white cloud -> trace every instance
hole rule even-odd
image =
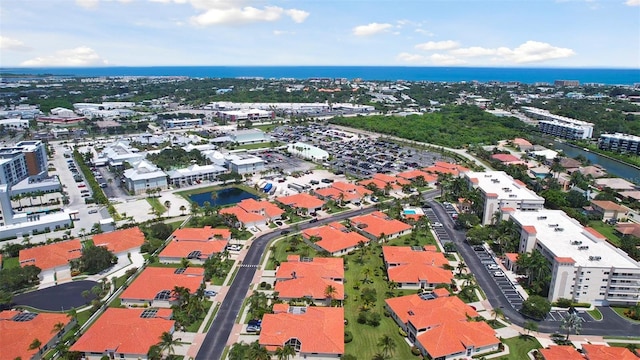
[[[25,45],[22,41],[2,36],[0,36],[0,49],[2,50],[15,51],[28,51],[32,49]]]
[[[191,18],[192,22],[201,26],[225,24],[240,24],[264,21],[270,22],[279,20],[283,14],[291,17],[294,22],[299,23],[303,22],[310,13],[300,10],[292,9],[286,10],[280,7],[271,6],[267,6],[262,9],[248,6],[241,8],[234,7],[232,8],[216,8],[210,9],[202,14]]]
[[[295,33],[295,32],[279,30],[275,30],[274,29],[273,34],[277,36],[286,35],[294,35]]]
[[[103,59],[92,49],[86,46],[82,46],[72,49],[68,49],[57,51],[51,55],[39,57],[22,62],[20,66],[30,66],[34,67],[45,66],[80,66],[103,65],[109,64],[107,60]]]
[[[431,37],[435,35],[435,34],[427,30],[420,28],[418,28],[414,30],[416,31],[414,32],[418,33]]]
[[[457,48],[460,46],[458,42],[451,40],[444,41],[431,41],[415,45],[415,48],[421,50],[425,51],[442,50],[448,50]]]
[[[404,52],[399,54],[398,54],[396,58],[401,61],[411,63],[424,63],[426,59],[425,56],[419,54],[415,54]]]
[[[640,6],[640,0],[627,0],[625,3],[625,5],[632,6]]]
[[[460,57],[476,57],[493,56],[492,60],[495,62],[514,63],[518,64],[540,62],[550,60],[570,57],[576,55],[572,49],[566,48],[556,47],[546,43],[535,41],[528,41],[513,49],[505,47],[493,48],[473,47],[450,50],[450,54]]]
[[[385,31],[393,27],[393,25],[386,23],[369,23],[371,24],[357,26],[353,28],[353,34],[357,36],[368,36],[380,33]]]
[[[457,65],[466,64],[467,62],[463,60],[450,55],[442,54],[434,54],[429,57],[429,60],[430,58],[432,64],[437,65]]]
[[[97,7],[99,3],[99,0],[75,0],[76,4],[84,8],[89,9],[93,9]]]
[[[286,14],[291,17],[292,20],[297,23],[301,23],[305,21],[306,19],[310,14],[311,13],[301,10],[294,9],[290,9],[285,11]]]

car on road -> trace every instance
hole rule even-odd
[[[98,212],[98,210],[96,209],[92,209],[88,211],[89,214],[93,214]]]
[[[292,231],[288,230],[282,230],[281,233],[281,235],[286,235],[290,233]]]
[[[493,271],[493,276],[496,277],[503,277],[505,276],[503,272],[501,271],[495,271],[494,273]]]
[[[316,218],[312,218],[310,221],[310,223],[314,223],[318,222],[318,219]]]
[[[442,227],[443,225],[443,224],[439,222],[435,222],[431,224],[435,227]]]

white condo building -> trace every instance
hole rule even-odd
[[[251,173],[256,173],[261,171],[265,169],[265,161],[261,158],[250,154],[244,153],[234,153],[236,154],[231,154],[225,157],[225,164],[229,170],[229,171],[240,174]]]
[[[167,177],[166,173],[153,164],[146,160],[140,160],[140,161],[132,163],[132,168],[125,170],[123,174],[127,190],[135,195],[145,193],[147,189],[155,189],[159,188],[163,190],[168,188]]]
[[[618,133],[612,134],[601,134],[598,143],[598,147],[602,149],[625,153],[629,153],[633,154],[640,155],[640,136]]]
[[[559,137],[571,139],[590,139],[593,135],[594,124],[550,113],[549,111],[532,107],[522,107],[522,109],[526,115],[539,120],[538,126],[541,132]]]
[[[553,302],[560,298],[566,298],[578,302],[586,302],[598,305],[635,305],[640,299],[640,264],[631,258],[624,252],[608,243],[605,237],[593,229],[584,226],[561,210],[518,211],[513,209],[505,209],[504,214],[514,221],[521,229],[519,253],[530,252],[537,248],[549,261],[551,269],[551,279],[548,299]]]
[[[474,188],[480,189],[483,205],[483,212],[481,220],[482,225],[486,225],[491,223],[496,212],[500,212],[504,208],[510,208],[527,211],[534,211],[543,209],[544,203],[544,199],[531,190],[527,188],[525,184],[518,180],[514,180],[513,178],[502,171],[489,171],[485,172],[467,172],[465,176],[470,186]]]

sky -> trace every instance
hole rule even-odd
[[[171,66],[332,65],[339,66],[431,66],[640,68],[640,0],[1,0],[0,5],[0,67]]]

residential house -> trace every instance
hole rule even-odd
[[[514,138],[512,142],[514,146],[515,146],[521,151],[529,151],[533,149],[533,145],[528,141],[526,139],[520,138]]]
[[[132,252],[139,252],[140,248],[145,240],[144,233],[137,226],[131,228],[93,235],[92,239],[95,246],[104,246],[115,255],[119,257],[126,256]]]
[[[359,184],[363,186],[367,187],[371,185],[387,194],[399,193],[402,189],[402,185],[407,185],[411,182],[407,179],[400,177],[391,176],[386,174],[375,173],[372,178],[360,181]]]
[[[314,190],[315,195],[316,195],[322,199],[331,199],[335,201],[339,204],[350,204],[348,203],[359,205],[364,199],[373,192],[360,185],[336,181],[331,184],[331,186]]]
[[[441,252],[431,251],[427,248],[421,248],[394,246],[382,246],[383,257],[389,280],[397,283],[399,288],[406,289],[433,289],[439,284],[450,284],[453,277],[452,271],[443,268],[450,263]]]
[[[195,264],[202,264],[213,255],[224,251],[231,237],[231,233],[229,229],[217,229],[207,226],[203,228],[187,228],[177,229],[172,235],[172,239],[168,245],[163,249],[159,255],[159,261],[163,263],[180,263],[184,258]]]
[[[195,267],[181,268],[147,267],[123,292],[120,296],[122,305],[133,306],[143,306],[167,308],[171,307],[177,299],[173,291],[175,287],[184,287],[188,289],[191,294],[195,293],[204,281],[204,268]]]
[[[295,349],[298,358],[313,359],[340,358],[344,353],[344,309],[340,307],[294,307],[284,304],[279,304],[274,310],[275,314],[265,314],[262,321],[259,343],[268,350],[273,352],[279,347],[289,345]]]
[[[318,305],[322,304],[326,304],[332,300],[336,300],[340,301],[344,300],[344,264],[342,258],[305,258],[298,255],[289,255],[286,262],[282,262],[276,270],[276,279],[274,289],[279,294],[279,298],[285,301],[296,299],[307,299]],[[330,285],[334,290],[333,294],[328,294],[327,290]]]
[[[539,352],[544,360],[585,360],[581,353],[577,351],[575,347],[568,345],[559,346],[553,345],[547,348],[541,349],[540,348]]]
[[[367,245],[370,240],[357,232],[352,230],[338,222],[333,222],[324,226],[306,229],[301,233],[306,240],[311,242],[313,247],[320,251],[327,251],[333,256],[339,256],[350,253],[358,247],[360,243]]]
[[[406,296],[385,299],[386,309],[390,312],[391,316],[408,335],[409,340],[417,346],[423,355],[434,359],[445,360],[471,356],[496,351],[501,341],[495,336],[495,332],[486,322],[469,320],[478,316],[476,311],[457,297],[440,297],[433,294],[415,294]]]
[[[499,153],[501,154],[495,154],[491,155],[491,158],[498,161],[504,165],[526,165],[524,161],[523,161],[517,157],[511,154],[503,154]]]
[[[606,345],[587,344],[583,344],[582,347],[583,352],[587,360],[636,360],[639,358],[633,354],[630,350],[624,347],[613,347]]]
[[[150,347],[159,343],[163,333],[173,333],[175,328],[175,321],[170,319],[173,312],[169,309],[156,309],[152,308],[142,309],[108,308],[85,333],[71,346],[70,351],[76,351],[81,353],[85,360],[99,360],[105,357],[112,359],[136,360],[142,358],[146,359]]]
[[[0,358],[5,359],[10,359],[39,360],[49,350],[55,347],[65,333],[75,326],[76,321],[71,319],[67,314],[43,313],[38,313],[23,311],[8,310],[0,312],[0,354]],[[42,343],[38,348],[30,349],[30,346],[36,338]]]
[[[354,217],[350,219],[351,224],[360,232],[365,236],[373,240],[377,240],[384,237],[388,240],[401,236],[410,234],[412,230],[412,226],[401,221],[389,218],[387,214],[377,211],[370,214]]]
[[[300,193],[294,195],[277,197],[275,200],[287,206],[289,206],[297,210],[297,212],[304,214],[310,214],[321,210],[326,202],[314,196],[310,195],[306,193]]]
[[[458,177],[469,171],[469,169],[463,166],[457,164],[447,163],[449,162],[436,161],[434,165],[423,169],[422,170],[429,173],[438,174],[449,174],[455,177]]]
[[[423,181],[427,184],[432,185],[437,182],[437,176],[425,171],[419,170],[412,170],[403,172],[396,174],[397,178],[404,179],[410,181],[415,181],[421,177]]]
[[[625,221],[629,212],[632,210],[627,207],[620,205],[612,201],[606,200],[592,200],[591,203],[594,211],[602,215],[602,221],[608,222],[609,221]]]
[[[245,227],[250,227],[262,225],[266,225],[268,223],[279,219],[284,212],[284,211],[277,206],[267,201],[258,201],[254,199],[244,199],[235,206],[226,208],[220,210],[220,214],[224,214],[235,215],[239,223]]]
[[[21,266],[33,265],[38,267],[42,270],[39,276],[41,282],[54,282],[56,277],[67,278],[71,277],[70,271],[71,271],[70,261],[81,257],[83,247],[81,241],[77,239],[65,241],[19,250],[19,261]]]

